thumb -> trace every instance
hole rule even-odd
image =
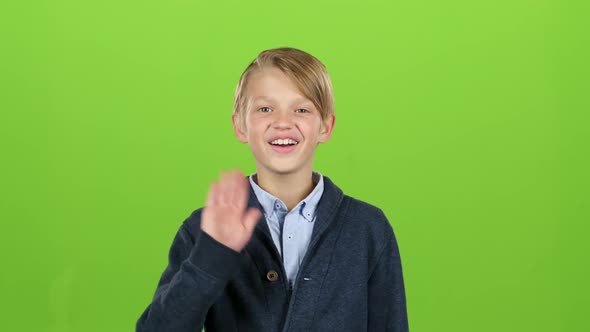
[[[244,222],[243,223],[246,229],[251,233],[252,233],[262,214],[257,208],[249,208],[246,213],[244,218]]]

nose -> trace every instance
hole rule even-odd
[[[278,128],[289,128],[293,126],[293,120],[292,116],[294,115],[289,112],[285,111],[278,111],[275,113],[275,117],[273,121],[273,127]]]

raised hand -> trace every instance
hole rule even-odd
[[[232,249],[239,252],[244,248],[250,239],[257,223],[263,214],[256,208],[247,208],[249,192],[249,184],[247,178],[242,175],[241,171],[235,169],[229,172],[222,172],[220,181],[212,183],[208,193],[206,205],[202,211],[201,222],[201,229],[219,242]]]

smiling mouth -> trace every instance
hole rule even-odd
[[[299,144],[292,144],[282,145],[268,143],[270,144],[272,150],[279,154],[288,154],[294,151]]]

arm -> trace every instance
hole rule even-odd
[[[193,240],[185,221],[180,228],[174,239],[169,254],[169,262],[159,281],[157,289],[151,303],[145,310],[137,322],[135,331],[153,331],[198,332],[202,330],[207,312],[221,294],[232,275],[239,267],[240,254],[218,242],[198,227]]]
[[[149,331],[200,332],[204,326],[207,313],[226,287],[228,281],[239,268],[242,250],[249,240],[262,214],[257,208],[247,208],[249,183],[239,170],[221,174],[221,181],[212,184],[208,193],[206,207],[199,213],[198,209],[183,223],[175,237],[169,253],[169,263],[162,275],[152,302],[143,313],[136,324],[136,331]]]
[[[408,324],[405,293],[400,256],[395,236],[391,224],[387,229],[387,240],[380,252],[373,270],[370,275],[368,287],[369,308],[368,331],[408,332]]]

